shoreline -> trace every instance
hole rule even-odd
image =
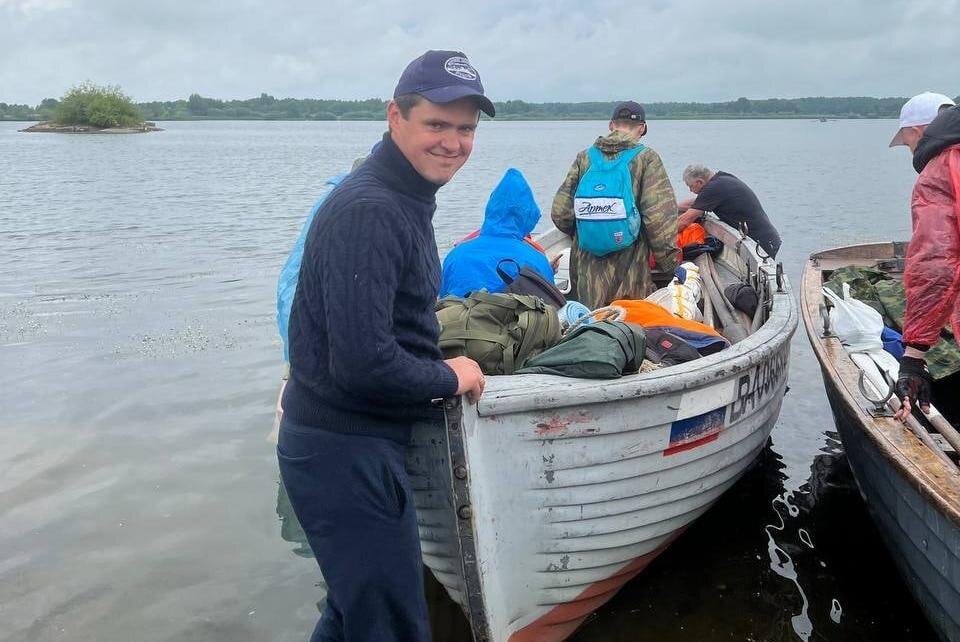
[[[799,116],[767,116],[721,115],[692,115],[661,118],[648,118],[649,122],[682,121],[747,120],[752,121],[774,120],[778,121],[791,120],[823,122],[846,121],[898,120],[894,117],[838,116],[803,115]],[[82,125],[61,125],[39,128],[48,121],[0,118],[0,123],[36,123],[38,124],[18,131],[37,133],[138,133],[152,131],[164,131],[152,121],[143,123],[151,129],[130,128],[100,128]],[[169,118],[157,120],[165,122],[385,122],[387,118],[352,118],[330,119],[308,118]],[[564,118],[520,117],[508,116],[493,118],[482,116],[481,120],[495,122],[607,122],[609,118],[574,117]]]
[[[48,121],[44,121],[17,131],[21,132],[36,133],[94,134],[128,134],[164,131],[153,122],[147,121],[132,127],[122,127],[102,128],[90,125],[63,125]],[[13,122],[35,122],[33,121],[9,121]]]

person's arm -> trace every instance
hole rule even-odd
[[[960,225],[957,202],[960,197],[960,149],[947,152],[944,158],[934,159],[921,175],[914,188],[912,199],[913,232],[908,249],[904,282],[906,293],[906,309],[903,326],[903,341],[906,346],[895,389],[903,404],[894,417],[904,422],[915,405],[927,413],[931,396],[931,378],[925,363],[926,350],[939,341],[941,330],[955,308],[960,289]]]
[[[679,252],[677,247],[678,217],[675,194],[661,159],[653,150],[648,149],[638,155],[633,163],[643,163],[639,186],[635,185],[640,196],[637,204],[643,219],[644,231],[658,270],[664,272],[672,272],[678,264]]]
[[[695,197],[691,197],[678,202],[678,213],[682,214],[683,213],[692,207]]]
[[[576,228],[576,223],[574,209],[574,198],[583,170],[584,161],[586,154],[580,151],[569,170],[563,182],[557,191],[551,209],[551,217],[555,226],[564,233],[572,237]]]
[[[444,361],[416,356],[400,346],[394,333],[393,312],[400,277],[412,252],[412,238],[398,217],[384,204],[361,201],[339,212],[325,223],[323,236],[318,239],[319,246],[312,256],[316,257],[316,273],[322,284],[329,351],[329,372],[339,386],[357,396],[370,399],[415,403],[454,395],[459,388],[457,374]],[[366,234],[358,235],[356,230],[366,230]]]
[[[678,218],[678,230],[682,230],[690,225],[699,221],[704,216],[705,212],[701,210],[690,208],[682,212]]]
[[[913,231],[908,248],[904,282],[906,293],[906,308],[903,326],[903,343],[932,347],[939,339],[940,333],[955,306],[960,288],[960,226],[957,219],[957,200],[960,196],[960,149],[949,150],[942,158],[934,159],[921,176],[915,186],[911,203]]]

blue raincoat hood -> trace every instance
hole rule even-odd
[[[485,218],[479,235],[454,247],[444,259],[440,292],[441,297],[449,295],[463,296],[470,292],[484,289],[490,292],[503,292],[507,285],[495,269],[505,258],[515,262],[514,267],[505,266],[504,271],[515,277],[516,265],[533,268],[550,282],[554,282],[554,275],[547,257],[524,240],[525,236],[531,233],[539,221],[541,214],[529,185],[518,170],[511,168],[505,174],[490,196],[486,209]]]
[[[486,206],[484,221],[480,231],[482,235],[503,236],[520,239],[530,234],[539,222],[541,212],[534,198],[531,188],[520,171],[510,167],[493,191]]]

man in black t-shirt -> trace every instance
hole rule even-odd
[[[705,212],[713,212],[723,222],[737,229],[745,223],[747,235],[757,241],[764,252],[772,258],[776,256],[781,244],[780,236],[768,217],[755,193],[742,181],[734,175],[721,171],[715,172],[702,165],[690,165],[684,170],[683,180],[696,197],[678,203],[679,213],[678,226],[680,230],[701,219]]]

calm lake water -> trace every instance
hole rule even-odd
[[[72,136],[17,133],[24,124],[0,124],[0,641],[306,641],[323,595],[322,580],[279,491],[274,447],[266,442],[281,370],[281,349],[273,320],[276,274],[325,178],[346,169],[380,137],[382,123],[207,123],[163,123],[163,133],[126,136]],[[801,326],[792,344],[790,388],[770,445],[755,470],[574,636],[578,642],[712,640],[932,640],[936,639],[899,579],[851,479],[834,427],[816,364]],[[681,198],[684,165],[697,161],[741,176],[757,192],[784,240],[780,258],[795,284],[808,252],[858,241],[906,238],[909,231],[909,193],[915,176],[904,148],[887,149],[895,121],[653,121],[646,143],[660,152]],[[575,153],[604,131],[606,123],[483,123],[471,161],[440,195],[436,224],[441,253],[480,223],[486,197],[507,166],[525,172],[545,213]],[[430,589],[437,641],[467,640],[464,619],[434,586]]]

